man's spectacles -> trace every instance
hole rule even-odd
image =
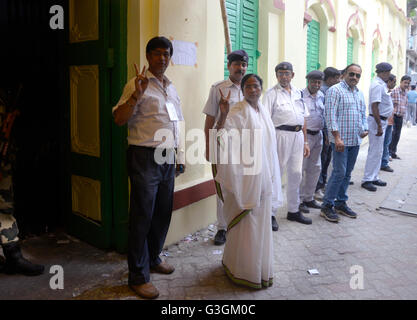
[[[280,77],[290,77],[292,76],[292,72],[277,72],[277,75]]]
[[[355,78],[359,79],[361,78],[361,74],[359,73],[350,72],[349,74],[348,72],[348,76],[351,77],[357,77]]]

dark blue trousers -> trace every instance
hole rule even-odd
[[[403,122],[403,117],[398,116],[394,114],[394,122],[392,134],[392,140],[389,146],[389,152],[391,156],[396,155],[397,150],[397,146],[399,142],[400,139]]]
[[[316,188],[315,192],[316,191],[325,187],[327,180],[327,176],[328,168],[330,164],[332,157],[332,151],[331,144],[327,145],[325,141],[328,134],[327,130],[322,130],[323,134],[323,146],[321,154],[321,171],[318,182]]]
[[[128,252],[129,284],[136,285],[146,283],[150,281],[150,268],[161,263],[159,256],[162,250],[170,224],[173,205],[173,198],[175,174],[175,164],[164,164],[160,165],[155,162],[154,155],[155,149],[151,148],[135,146],[129,146],[127,154],[127,167],[131,185],[130,202],[129,228],[128,245]]]

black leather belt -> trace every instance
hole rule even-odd
[[[293,126],[286,125],[282,125],[275,128],[277,129],[287,131],[289,131],[298,132],[302,130],[302,126],[301,125]]]
[[[314,131],[307,129],[307,134],[313,135],[313,136],[318,134],[321,132],[319,131]]]
[[[380,119],[385,121],[386,119],[387,121],[388,117],[380,116]],[[372,117],[374,116],[372,114],[368,114]]]

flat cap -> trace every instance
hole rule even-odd
[[[321,80],[325,79],[324,78],[324,74],[323,72],[318,70],[314,70],[314,71],[309,72],[306,77],[306,79]]]
[[[386,62],[383,62],[376,65],[376,71],[377,73],[391,71],[392,69],[392,65]]]
[[[279,70],[286,70],[293,71],[293,67],[291,63],[287,62],[282,62],[280,63],[276,66],[275,71],[276,73]]]
[[[229,63],[230,63],[234,61],[243,61],[248,63],[249,59],[249,57],[245,50],[237,50],[232,52],[227,56],[227,58]]]

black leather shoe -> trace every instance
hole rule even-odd
[[[219,246],[225,244],[226,240],[226,230],[224,230],[220,229],[215,236],[214,240],[214,244]]]
[[[381,167],[380,170],[388,172],[394,172],[394,170],[389,166],[385,166],[387,167]]]
[[[308,202],[304,202],[304,205],[308,207],[308,208],[321,209],[321,205],[314,200]]]
[[[378,179],[379,180],[372,181],[372,184],[379,186],[386,186],[387,184],[387,183],[383,181]]]
[[[301,211],[303,213],[310,213],[310,212],[307,206],[302,202],[303,203],[300,203],[299,207],[299,211]]]
[[[362,184],[361,186],[369,191],[373,192],[377,191],[377,189],[373,184],[371,181],[367,181],[363,183]]]
[[[390,156],[394,159],[400,160],[401,159],[398,155],[394,154],[393,154]]]
[[[354,183],[355,182],[351,181],[350,180],[349,185],[354,185]]]
[[[272,222],[272,230],[274,231],[278,231],[279,227],[279,226],[276,220],[275,216],[272,216],[271,220]]]
[[[304,217],[301,212],[298,212],[294,213],[288,212],[287,217],[288,220],[291,221],[295,221],[300,223],[309,225],[312,224],[312,220],[309,218]]]
[[[40,275],[44,273],[44,265],[39,265],[32,263],[23,257],[20,246],[18,242],[13,242],[8,244],[3,245],[3,252],[5,256],[6,260],[3,270],[6,274],[22,274],[28,276],[36,276]]]

